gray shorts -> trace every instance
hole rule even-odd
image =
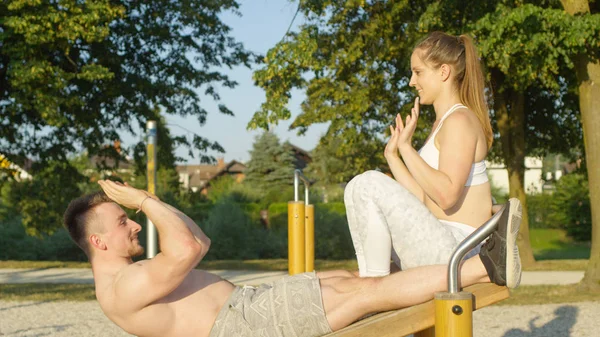
[[[321,336],[332,332],[325,315],[321,293],[320,283],[315,272],[288,276],[271,283],[255,287],[246,286],[242,287],[237,287],[219,313],[211,331],[210,337],[253,337],[312,337]]]

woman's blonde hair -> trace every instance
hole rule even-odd
[[[481,124],[486,138],[488,149],[491,147],[493,140],[493,133],[489,116],[488,108],[485,97],[485,81],[476,49],[471,38],[466,35],[454,36],[441,32],[432,32],[425,39],[418,43],[414,50],[420,50],[419,56],[423,61],[436,68],[440,67],[443,63],[451,66],[455,73],[454,79],[459,89],[460,101],[467,106],[470,110],[474,111]]]

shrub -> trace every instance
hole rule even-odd
[[[559,228],[558,224],[554,222],[550,215],[550,205],[554,197],[551,193],[539,193],[535,194],[527,195],[527,202],[529,222],[529,228]]]
[[[317,204],[315,207],[315,257],[321,259],[331,259],[335,260],[344,259],[350,259],[354,257],[355,253],[352,242],[345,213],[344,203],[330,203],[328,204]]]
[[[578,241],[591,241],[591,208],[589,196],[589,190],[587,178],[583,174],[575,173],[563,176],[556,184],[556,189],[552,196],[550,204],[549,220],[555,223],[566,230],[567,235]]]
[[[258,252],[259,238],[257,234],[256,227],[252,225],[249,218],[238,204],[227,198],[223,198],[218,201],[211,210],[206,221],[202,227],[206,234],[212,241],[210,250],[205,259],[255,259],[259,256]]]
[[[269,228],[275,230],[283,230],[287,231],[288,223],[288,203],[271,203],[268,208],[269,224]]]
[[[21,217],[14,217],[0,222],[0,253],[0,260],[45,260],[52,261],[56,260],[67,261],[86,261],[87,257],[70,238],[66,230],[62,228],[57,230],[53,235],[41,235],[37,237],[28,236],[22,224]]]

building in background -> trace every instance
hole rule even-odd
[[[176,168],[182,188],[186,189],[190,189],[195,192],[199,191],[204,194],[207,194],[210,186],[210,182],[222,176],[233,176],[236,182],[241,182],[245,177],[244,172],[247,168],[245,164],[235,161],[235,160],[228,163],[225,163],[223,158],[219,158],[215,165],[178,165]]]

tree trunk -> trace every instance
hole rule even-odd
[[[494,110],[496,115],[498,128],[502,145],[503,158],[508,172],[509,180],[509,196],[518,198],[521,202],[523,207],[523,215],[519,235],[517,239],[522,263],[523,266],[530,266],[536,263],[532,250],[529,237],[529,229],[526,196],[524,186],[525,160],[525,127],[524,94],[515,92],[506,88],[503,92],[496,92],[494,100]]]
[[[581,288],[600,290],[600,163],[600,133],[596,130],[600,129],[600,62],[593,63],[587,55],[578,55],[574,60],[578,82],[579,100],[585,147],[585,158],[587,167],[592,219],[592,242],[590,260],[584,277],[581,283]],[[590,13],[589,1],[585,0],[561,0],[562,4],[567,12],[572,15],[580,13]]]

